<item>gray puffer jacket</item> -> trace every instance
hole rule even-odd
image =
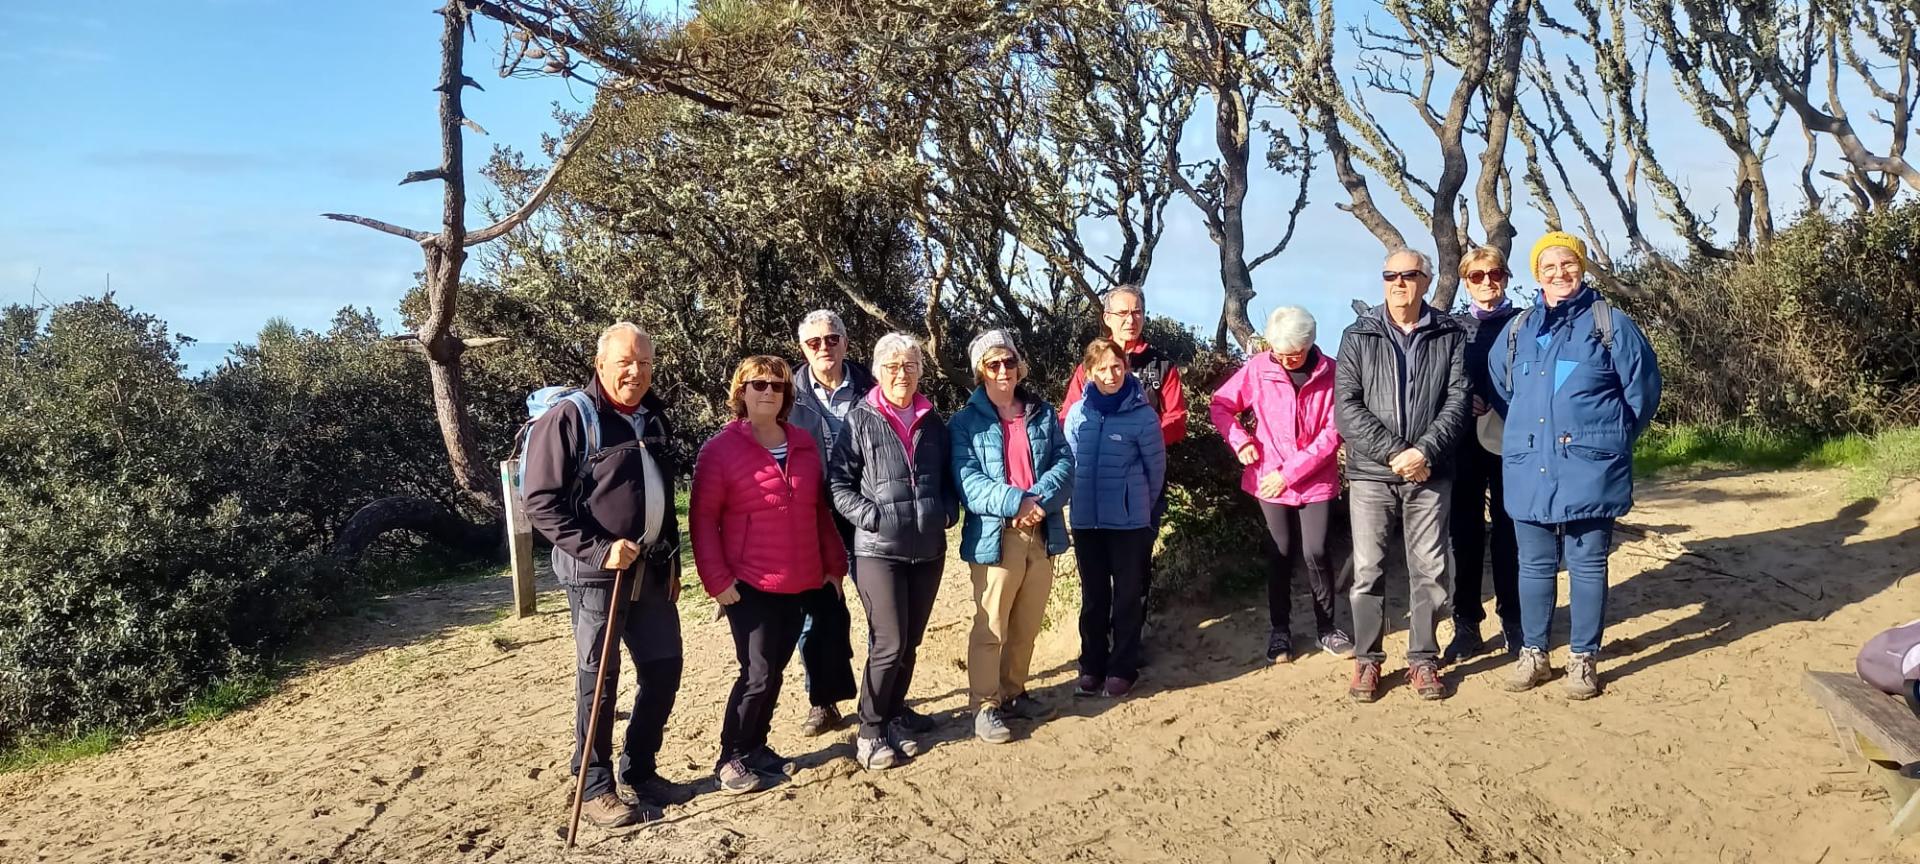
[[[847,431],[838,437],[829,464],[829,482],[835,509],[855,527],[853,556],[919,562],[945,558],[947,543],[946,530],[958,521],[960,499],[951,468],[949,432],[942,418],[931,408],[918,418],[910,433],[914,443],[912,464],[908,464],[906,449],[890,422],[869,399],[863,399],[848,412]]]

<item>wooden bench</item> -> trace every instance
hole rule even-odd
[[[1804,688],[1827,713],[1842,751],[1865,762],[1866,769],[1887,789],[1894,814],[1887,829],[1890,836],[1902,836],[1920,829],[1920,781],[1901,775],[1901,766],[1920,762],[1920,720],[1900,698],[1879,691],[1852,674],[1808,670],[1803,679]]]

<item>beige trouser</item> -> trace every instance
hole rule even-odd
[[[976,612],[967,656],[971,707],[1000,706],[1013,697],[1025,694],[1035,642],[1044,618],[1053,579],[1053,565],[1047,554],[1044,525],[1024,529],[1006,525],[1003,530],[999,565],[971,565]]]

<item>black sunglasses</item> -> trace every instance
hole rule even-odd
[[[744,384],[757,392],[765,392],[770,390],[781,393],[787,392],[788,382],[767,380],[750,380]]]
[[[1426,275],[1422,270],[1414,269],[1415,270],[1397,271],[1384,271],[1382,275],[1383,282],[1391,283],[1397,281],[1414,281],[1419,278]]]
[[[843,337],[839,334],[827,334],[822,337],[815,337],[805,340],[804,344],[809,348],[815,350],[820,350],[823,344],[827,347],[838,347],[841,343]]]

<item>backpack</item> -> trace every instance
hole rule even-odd
[[[1531,320],[1540,304],[1522,310],[1509,322],[1506,336],[1507,360],[1505,372],[1505,390],[1510,394],[1513,390],[1513,367],[1517,354],[1517,341],[1522,330],[1532,326]],[[1594,330],[1598,335],[1603,350],[1610,353],[1612,349],[1614,324],[1611,306],[1604,297],[1596,295],[1591,307],[1594,315]]]
[[[1129,357],[1129,365],[1132,371],[1145,387],[1150,397],[1148,401],[1156,414],[1163,414],[1165,397],[1164,392],[1169,374],[1173,366],[1173,362],[1157,349],[1150,347],[1140,355],[1142,361],[1136,368]]]
[[[563,401],[572,403],[580,415],[584,431],[581,454],[576,473],[583,479],[591,474],[591,457],[601,450],[601,430],[593,400],[580,387],[548,386],[532,392],[526,399],[528,418],[516,433],[511,458],[517,462],[514,484],[517,497],[524,484],[526,467],[524,455],[532,428],[536,421]]]

